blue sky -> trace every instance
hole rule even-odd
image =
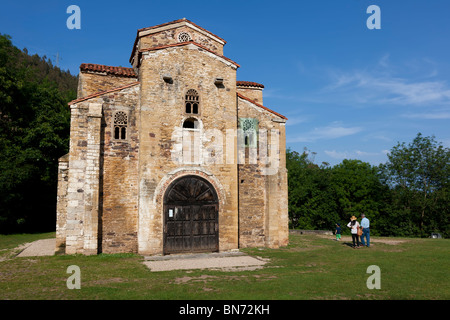
[[[94,63],[127,67],[137,29],[152,26],[184,17],[227,40],[223,55],[241,64],[237,79],[264,83],[264,105],[288,117],[287,130],[287,145],[300,153],[305,147],[315,153],[315,163],[327,162],[334,166],[345,158],[362,160],[375,165],[387,161],[386,153],[399,142],[411,142],[419,131],[426,136],[436,135],[436,140],[450,148],[450,0],[368,0],[226,1],[211,0],[207,1],[113,1],[44,0],[40,1],[8,1],[2,4],[0,14],[0,33],[11,35],[16,46],[49,57],[56,63],[56,55],[60,56],[59,67],[77,75],[80,63]],[[74,4],[81,8],[81,30],[70,30],[66,27],[67,7]],[[381,30],[369,30],[366,25],[368,5],[377,4],[381,10]]]

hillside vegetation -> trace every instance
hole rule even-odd
[[[49,59],[35,55],[30,56],[26,49],[20,50],[13,45],[9,36],[0,34],[0,233],[50,231],[55,229],[56,212],[57,159],[69,151],[70,110],[66,102],[76,98],[77,77],[52,65]]]

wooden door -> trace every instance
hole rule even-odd
[[[190,252],[213,252],[218,251],[218,202],[217,195],[213,187],[204,179],[194,176],[188,176],[175,181],[168,189],[165,196],[164,213],[164,254]]]

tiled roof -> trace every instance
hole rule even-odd
[[[133,68],[120,67],[110,66],[95,64],[89,64],[83,63],[80,67],[80,71],[84,71],[84,72],[88,71],[93,72],[99,72],[117,76],[135,78],[137,77],[133,69]]]
[[[247,101],[265,110],[282,118],[286,120],[289,120],[286,117],[264,106],[258,103],[257,103],[249,98],[246,97],[239,93],[237,93],[237,95],[238,97]]]
[[[226,43],[226,41],[220,37],[201,27],[197,25],[191,21],[185,18],[181,19],[180,19],[165,23],[151,27],[144,28],[140,29],[137,30],[137,34],[133,47],[130,59],[129,61],[131,62],[135,54],[136,49],[139,38],[140,38],[139,33],[143,31],[154,29],[177,23],[184,22],[182,21],[189,23],[198,28],[204,31]]]
[[[167,48],[174,47],[183,46],[191,44],[195,45],[200,48],[213,54],[230,62],[235,65],[239,68],[241,66],[232,60],[224,56],[220,55],[204,46],[193,41],[187,41],[189,42],[184,42],[166,45],[161,46],[142,49],[138,52],[141,54],[143,52],[153,51]]]
[[[237,81],[236,84],[237,86],[250,87],[255,87],[264,88],[264,85],[254,82],[246,81],[245,81]]]
[[[137,85],[141,83],[137,81],[127,85],[119,87],[104,91],[101,91],[87,96],[80,98],[74,100],[69,102],[68,105],[72,105],[86,100],[94,98],[99,96],[117,91],[118,91]]]

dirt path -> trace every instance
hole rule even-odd
[[[56,239],[44,239],[42,240],[38,240],[31,243],[24,244],[25,248],[25,249],[18,254],[17,257],[21,257],[42,256],[51,256],[55,254]]]
[[[392,245],[397,245],[403,243],[408,242],[408,240],[402,239],[388,239],[382,238],[372,237],[371,236],[370,241],[371,244],[375,243],[382,243]],[[351,242],[353,237],[349,236],[341,236],[341,241]],[[335,236],[333,235],[317,235],[322,238],[327,238],[331,240],[335,240]]]

